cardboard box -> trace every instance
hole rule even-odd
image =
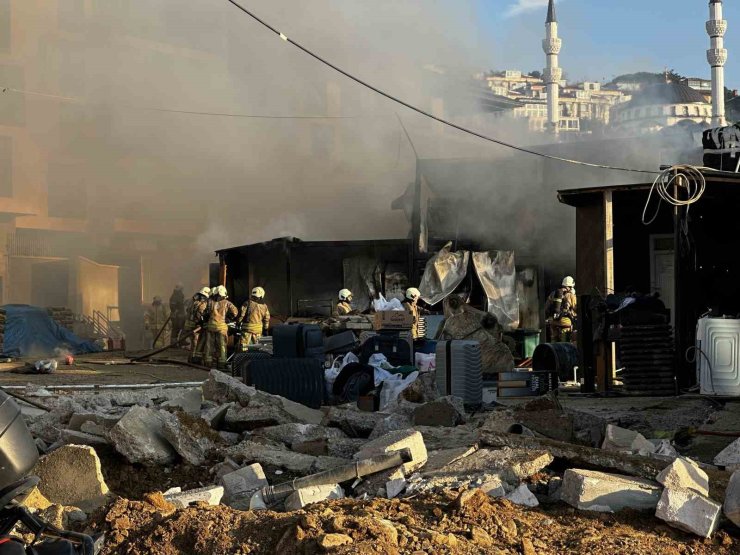
[[[413,326],[413,316],[408,312],[404,310],[402,311],[381,311],[375,313],[374,322],[374,330],[410,330]]]

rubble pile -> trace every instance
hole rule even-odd
[[[541,398],[517,407],[468,414],[459,398],[438,396],[429,382],[420,378],[382,412],[363,412],[351,404],[315,410],[257,389],[214,369],[200,388],[158,388],[44,396],[50,411],[25,415],[42,455],[35,472],[42,480],[25,504],[75,529],[109,531],[108,553],[318,552],[357,553],[372,545],[377,552],[533,553],[574,551],[580,546],[592,553],[681,552],[674,545],[690,543],[692,553],[733,553],[740,545],[732,536],[740,522],[740,470],[734,470],[733,443],[720,458],[726,471],[679,455],[670,440],[654,440],[591,415],[562,408],[554,397]],[[608,529],[627,530],[621,540]]]

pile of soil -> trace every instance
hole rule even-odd
[[[730,555],[740,552],[740,541],[721,531],[710,540],[703,540],[672,529],[649,514],[633,512],[614,514],[583,513],[561,506],[527,509],[501,499],[491,499],[480,490],[460,493],[450,492],[403,500],[341,500],[312,505],[303,511],[288,513],[236,511],[223,506],[213,507],[199,506],[175,510],[158,496],[148,496],[146,501],[118,500],[106,511],[99,514],[92,526],[108,533],[103,555],[188,555],[284,553],[310,554],[324,552],[343,554],[368,553],[399,554],[430,553],[481,554],[546,554],[585,553],[601,555],[649,553],[656,554]]]

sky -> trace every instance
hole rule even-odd
[[[569,80],[610,80],[616,75],[638,71],[662,71],[666,66],[686,76],[710,78],[705,50],[710,46],[704,26],[709,14],[708,0],[559,0],[557,4],[557,13],[563,46],[560,61]],[[548,0],[475,0],[481,35],[490,37],[491,67],[497,69],[542,70],[544,57],[540,44],[543,33]],[[740,89],[740,3],[730,0],[723,3],[729,26],[725,39],[729,54],[726,70],[727,87]]]

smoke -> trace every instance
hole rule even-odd
[[[309,240],[338,240],[406,237],[410,226],[403,213],[389,208],[416,177],[416,154],[421,158],[476,158],[488,161],[492,172],[486,177],[461,167],[457,174],[433,184],[448,195],[460,187],[470,199],[481,199],[480,211],[462,214],[471,227],[470,236],[493,246],[572,261],[574,217],[572,210],[558,205],[552,184],[562,182],[555,167],[545,177],[541,159],[512,155],[507,150],[435,124],[342,77],[264,29],[224,0],[154,0],[138,3],[115,0],[89,2],[73,1],[22,12],[26,36],[24,77],[7,85],[85,99],[80,104],[39,97],[25,97],[26,131],[38,147],[38,156],[26,158],[18,171],[30,197],[43,177],[55,188],[56,212],[81,210],[96,230],[106,233],[114,219],[152,221],[156,230],[181,239],[167,258],[152,254],[152,283],[146,293],[166,295],[176,280],[193,289],[202,282],[215,249],[290,235]],[[417,2],[345,0],[249,0],[246,5],[290,37],[375,85],[412,103],[513,143],[538,144],[545,138],[522,129],[521,122],[482,113],[475,95],[470,94],[469,76],[483,68],[506,65],[505,56],[493,51],[490,29],[481,27],[473,4],[448,0]],[[110,240],[82,246],[76,239],[67,246],[101,262],[117,263],[122,256],[139,257],[139,239],[112,249]],[[593,183],[591,174],[566,174],[572,187]],[[143,107],[223,114],[205,115],[166,112]],[[557,227],[563,231],[557,237],[537,231]],[[444,113],[454,98],[455,113]]]

